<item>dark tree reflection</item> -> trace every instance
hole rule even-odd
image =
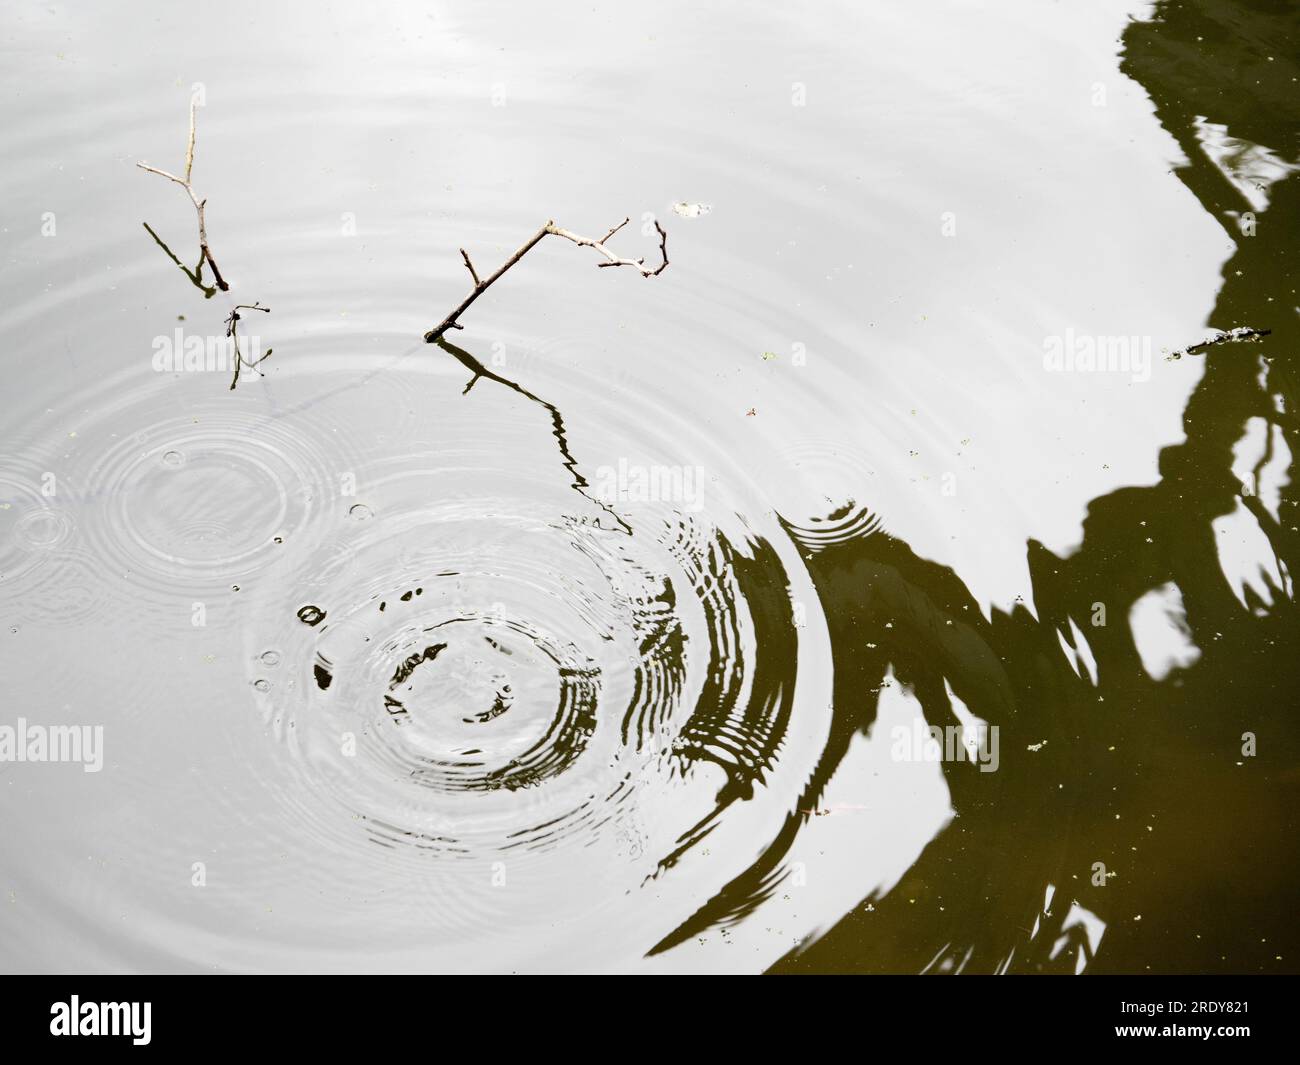
[[[1207,122],[1226,127],[1226,135],[1294,161],[1300,127],[1296,41],[1300,18],[1293,2],[1158,2],[1150,21],[1132,22],[1124,34],[1122,70],[1150,93],[1159,119],[1188,157],[1174,172],[1235,242],[1209,326],[1272,328],[1261,344],[1225,344],[1207,350],[1205,372],[1184,410],[1185,441],[1161,452],[1157,485],[1121,488],[1090,503],[1078,552],[1061,559],[1036,542],[1027,544],[1037,618],[1022,607],[984,619],[956,573],[917,557],[905,544],[877,531],[814,553],[809,563],[830,623],[836,658],[837,733],[827,758],[838,760],[853,732],[870,728],[875,712],[854,711],[892,665],[898,680],[912,686],[931,725],[955,723],[943,681],[977,714],[1002,728],[1001,769],[984,775],[965,762],[943,764],[956,816],[891,892],[865,900],[825,936],[784,958],[772,971],[1074,971],[1082,949],[1092,971],[1291,972],[1300,957],[1293,907],[1299,892],[1300,728],[1295,723],[1300,631],[1290,589],[1239,601],[1221,570],[1212,522],[1242,505],[1260,525],[1284,573],[1295,575],[1298,541],[1296,486],[1283,484],[1277,521],[1233,473],[1233,449],[1254,417],[1274,425],[1293,457],[1297,451],[1296,257],[1300,187],[1293,175],[1272,184],[1265,209],[1257,208],[1202,148],[1197,131]],[[1159,683],[1144,673],[1126,618],[1137,599],[1171,581],[1180,589],[1200,660]],[[1096,687],[1070,669],[1056,633],[1073,643],[1071,621],[1087,638],[1097,663]],[[1107,924],[1094,959],[1079,925],[1063,929],[1074,901]],[[1115,874],[1101,887],[1092,882],[1097,861]],[[1257,736],[1257,756],[1241,756],[1246,732]],[[1097,602],[1106,604],[1107,625],[1090,623]],[[1255,233],[1244,233],[1240,215],[1254,210]],[[1056,898],[1043,912],[1048,884]]]

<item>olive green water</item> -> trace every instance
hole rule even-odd
[[[1062,558],[1031,539],[1027,546],[1038,618],[1022,608],[978,618],[941,642],[924,638],[948,618],[969,619],[976,611],[959,575],[934,565],[891,538],[844,545],[816,559],[813,572],[847,647],[901,614],[907,619],[868,656],[855,654],[855,684],[878,683],[890,664],[936,718],[947,712],[944,678],[975,707],[992,707],[1047,740],[1040,753],[1010,757],[994,788],[948,773],[959,820],[941,834],[895,889],[867,914],[859,908],[812,948],[783,958],[776,971],[998,969],[1025,972],[1074,970],[1074,952],[1048,953],[1068,912],[1061,891],[1102,918],[1107,931],[1088,969],[1094,972],[1273,972],[1294,970],[1296,767],[1296,616],[1291,592],[1236,595],[1218,564],[1214,520],[1243,509],[1258,524],[1283,572],[1294,573],[1297,542],[1294,486],[1281,487],[1273,514],[1235,471],[1234,447],[1256,418],[1269,427],[1266,460],[1281,443],[1294,455],[1297,195],[1294,179],[1274,185],[1260,226],[1247,236],[1237,220],[1254,206],[1209,158],[1196,139],[1197,123],[1216,123],[1246,145],[1276,145],[1282,158],[1295,159],[1298,131],[1294,9],[1284,4],[1169,4],[1124,31],[1122,70],[1150,93],[1159,119],[1187,154],[1174,173],[1236,243],[1208,323],[1223,330],[1255,321],[1275,330],[1259,351],[1228,345],[1212,350],[1184,413],[1185,440],[1161,449],[1157,483],[1118,489],[1090,502],[1080,549]],[[1204,653],[1194,664],[1157,684],[1143,669],[1130,630],[1090,625],[1096,603],[1125,614],[1141,596],[1169,581],[1180,589],[1191,636]],[[1072,623],[1085,631],[1096,661],[1095,684],[1080,683],[1063,662],[1055,637]],[[1237,755],[1247,733],[1273,738],[1255,763]],[[1086,870],[1098,861],[1117,874],[1100,888]],[[1060,885],[1049,912],[1039,913],[1044,884]],[[861,723],[845,720],[843,736]]]
[[[1042,6],[953,3],[798,9],[671,5],[651,12],[575,7],[561,19],[509,5],[142,9],[136,25],[99,11],[16,6],[5,13],[5,414],[0,611],[6,723],[103,725],[104,767],[0,763],[0,969],[883,972],[1287,972],[1297,968],[1296,494],[1297,17],[1287,3]],[[546,219],[598,236],[627,214],[621,254],[654,255],[653,218],[667,227],[672,265],[658,278],[592,268],[587,248],[540,246],[468,313],[452,344],[419,340],[466,292],[462,245],[489,271]],[[158,338],[219,335],[231,305],[261,301],[239,324],[274,354],[229,392],[229,374],[155,371]],[[1065,332],[1150,339],[1149,374],[1046,370],[1043,339]],[[185,109],[196,84],[203,93],[194,177],[229,294],[195,273],[194,215],[181,190],[131,165],[182,166]],[[997,728],[996,764],[934,759],[897,738],[976,719]],[[636,494],[619,471],[674,471],[663,493]],[[1217,328],[1270,332],[1170,359]]]

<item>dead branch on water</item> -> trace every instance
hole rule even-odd
[[[666,232],[657,220],[654,224],[660,238],[661,263],[656,267],[647,266],[644,258],[636,259],[620,257],[607,248],[605,244],[631,220],[626,218],[599,240],[582,236],[557,226],[550,219],[500,267],[485,280],[481,279],[465,249],[459,249],[473,282],[473,288],[467,297],[436,327],[423,335],[426,343],[436,343],[449,329],[462,329],[458,319],[481,295],[545,237],[552,235],[566,239],[582,247],[592,247],[607,260],[596,264],[599,268],[629,266],[638,270],[644,278],[658,276],[669,264],[666,248]]]
[[[192,98],[190,103],[188,140],[183,178],[164,170],[138,162],[137,167],[168,179],[184,188],[197,212],[200,250],[199,272],[205,259],[211,268],[218,288],[226,292],[229,286],[222,276],[208,245],[205,221],[206,198],[200,198],[193,188],[191,177],[195,151],[197,99]]]

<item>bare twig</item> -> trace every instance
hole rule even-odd
[[[197,99],[191,99],[189,133],[186,153],[184,178],[141,162],[136,164],[139,168],[166,178],[184,188],[196,210],[198,222],[200,252],[199,271],[205,258],[211,268],[218,288],[226,292],[229,286],[222,276],[210,250],[207,239],[205,220],[206,199],[200,199],[194,190],[191,179],[196,137],[196,117]]]
[[[466,266],[470,273],[474,283],[475,288],[480,287],[481,283],[480,279],[465,249],[461,247],[460,251]]]
[[[251,362],[244,359],[240,348],[237,325],[241,317],[239,310],[256,310],[266,313],[270,313],[270,308],[262,307],[259,302],[252,305],[239,304],[233,307],[226,321],[227,329],[226,336],[232,340],[235,358],[235,364],[233,376],[230,386],[230,390],[234,390],[239,382],[241,369],[245,364],[251,369],[256,369],[258,365],[272,354],[272,349],[268,349],[263,355]]]
[[[474,283],[474,287],[466,298],[436,327],[424,334],[426,343],[435,343],[449,330],[462,328],[458,319],[482,294],[529,251],[548,235],[558,236],[571,241],[581,247],[590,247],[598,251],[607,261],[598,263],[597,267],[632,266],[645,277],[657,276],[669,265],[666,249],[666,233],[657,220],[654,224],[660,238],[661,264],[653,268],[646,265],[644,259],[619,258],[604,245],[628,223],[630,219],[626,218],[599,240],[585,237],[557,226],[551,219],[535,233],[499,268],[485,280],[481,280],[464,248],[460,252]]]
[[[634,266],[646,277],[655,276],[669,265],[666,250],[666,233],[656,219],[655,226],[661,238],[661,264],[656,268],[646,267],[644,258],[634,260],[616,256],[605,246],[605,242],[630,221],[626,219],[608,233],[605,237],[598,241],[575,234],[567,230],[548,224],[548,232],[572,241],[580,246],[589,246],[594,248],[607,258],[607,262],[597,264],[598,267],[623,266]]]

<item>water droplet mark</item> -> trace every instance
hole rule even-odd
[[[299,620],[308,625],[313,627],[319,624],[326,616],[326,612],[317,606],[311,605],[307,605],[297,610],[297,616]]]

